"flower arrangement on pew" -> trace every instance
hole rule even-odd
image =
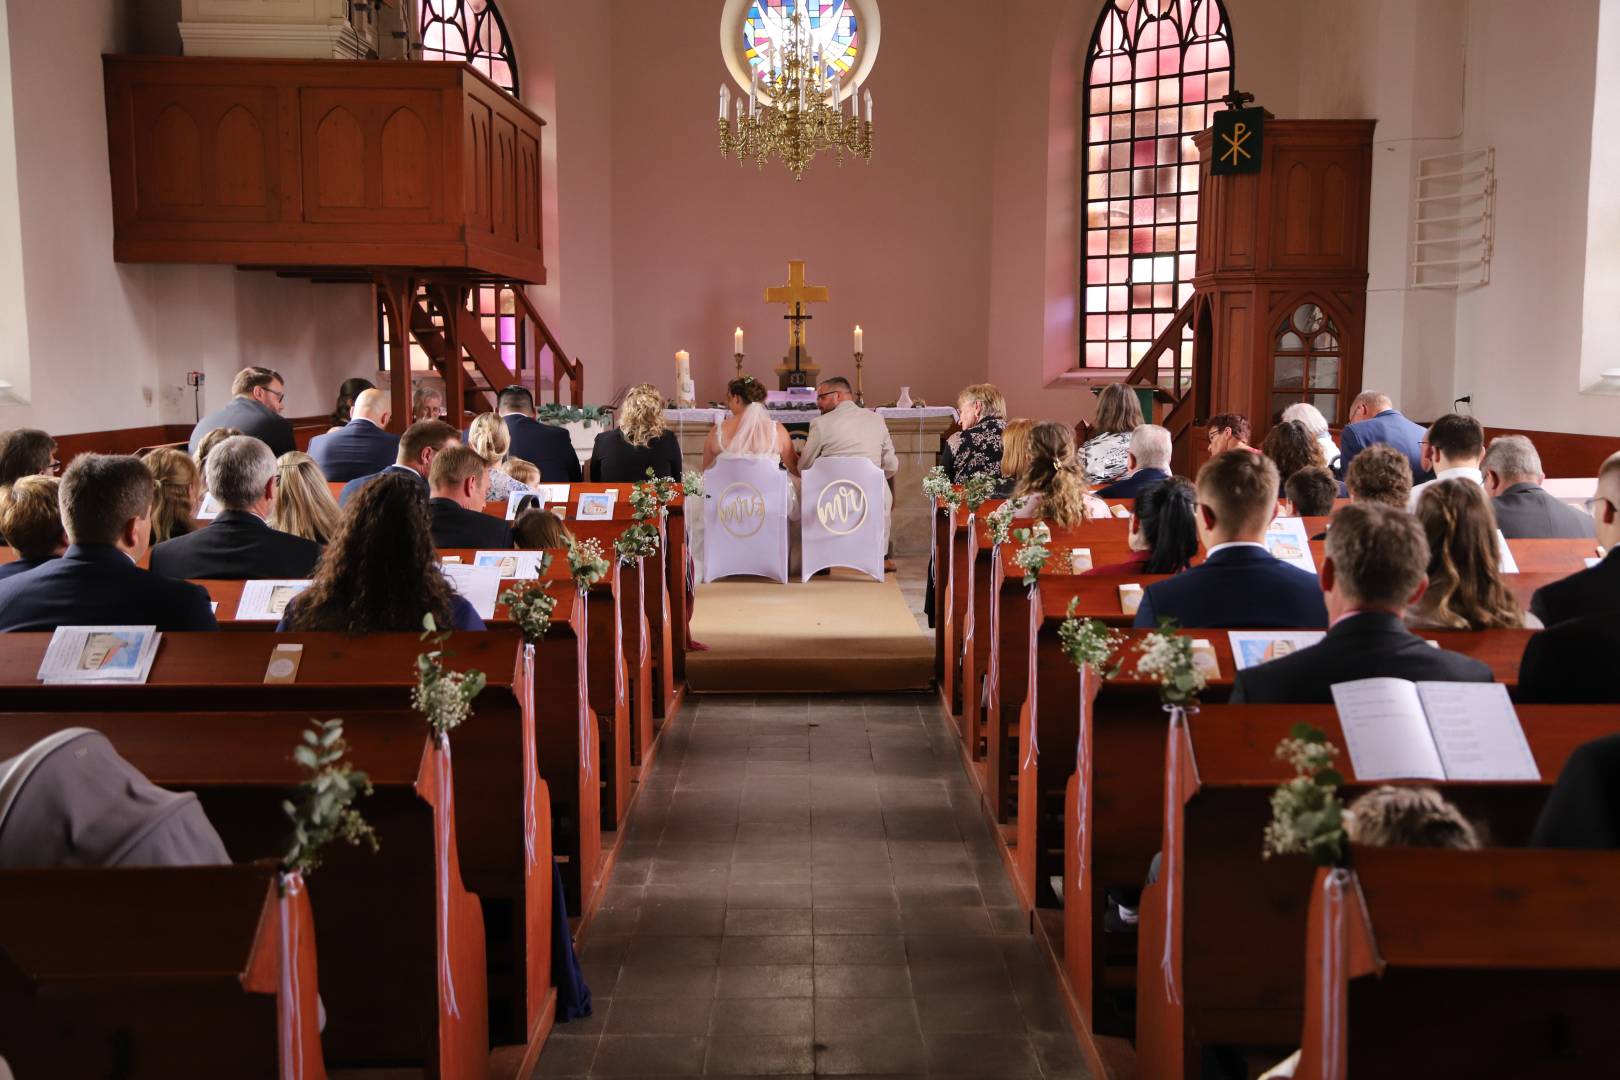
[[[1014,552],[1012,563],[1024,571],[1023,584],[1027,587],[1037,584],[1039,574],[1051,557],[1051,552],[1046,545],[1051,539],[1050,527],[1043,522],[1037,522],[1034,527],[1015,530],[1013,537],[1021,544]]]
[[[1195,710],[1198,704],[1198,696],[1207,685],[1207,677],[1194,660],[1192,639],[1178,633],[1178,622],[1170,616],[1159,619],[1158,629],[1149,632],[1136,644],[1135,651],[1141,656],[1136,665],[1138,673],[1158,683],[1160,698],[1166,707]]]
[[[367,774],[354,769],[346,757],[348,748],[343,736],[343,720],[336,719],[313,722],[293,751],[294,760],[309,774],[296,790],[292,799],[283,801],[283,809],[293,826],[292,844],[282,861],[283,876],[306,877],[320,865],[322,848],[337,839],[352,845],[366,844],[373,853],[380,848],[375,833],[352,803],[359,797],[373,793]]]
[[[500,602],[507,605],[511,618],[529,644],[538,643],[548,632],[557,598],[549,591],[549,585],[543,579],[552,562],[551,554],[542,552],[538,561],[536,579],[507,588],[499,597]]]
[[[986,517],[986,525],[989,530],[992,546],[998,546],[1006,542],[1011,537],[1012,523],[1017,512],[1024,504],[1024,499],[1018,498],[1008,500]]]
[[[571,575],[580,591],[586,591],[608,574],[611,567],[605,557],[600,542],[593,537],[582,540],[574,539],[568,544],[567,555]]]
[[[680,482],[682,493],[687,499],[700,499],[705,496],[702,474],[696,470],[687,469],[683,474]]]
[[[932,501],[938,502],[943,501],[952,512],[963,503],[963,495],[952,482],[941,465],[936,465],[928,470],[922,482],[922,492]]]
[[[1338,750],[1319,728],[1298,722],[1276,748],[1276,756],[1292,764],[1297,776],[1279,786],[1271,798],[1272,820],[1264,831],[1262,854],[1266,859],[1274,855],[1307,854],[1317,866],[1332,867],[1345,865],[1344,806],[1337,794],[1345,779],[1333,766]]]
[[[989,474],[973,474],[965,480],[961,488],[961,501],[965,503],[970,511],[974,513],[995,493],[995,481]]]
[[[1113,630],[1100,620],[1079,618],[1074,615],[1079,597],[1071,598],[1058,634],[1061,648],[1077,668],[1090,667],[1104,679],[1110,679],[1117,675],[1121,665],[1116,655],[1125,639],[1124,635]]]
[[[482,672],[474,669],[463,672],[446,671],[442,661],[451,654],[441,648],[451,633],[438,631],[433,616],[424,614],[421,640],[430,641],[436,647],[417,656],[418,683],[412,692],[412,705],[426,717],[437,744],[442,746],[449,731],[463,723],[472,713],[471,702],[485,687],[486,679]]]
[[[659,531],[655,522],[661,519],[666,505],[674,497],[676,490],[674,481],[659,477],[650,466],[647,471],[648,482],[632,486],[629,497],[634,523],[622,532],[613,542],[620,563],[633,563],[656,553],[659,545]]]

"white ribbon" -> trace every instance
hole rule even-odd
[[[524,767],[524,838],[527,869],[532,873],[537,861],[535,827],[536,818],[535,787],[532,776],[535,759],[533,746],[525,746],[524,751],[528,759]],[[532,717],[534,691],[533,682],[535,667],[535,646],[528,642],[524,648],[525,687],[530,699],[528,707]],[[532,736],[535,730],[532,720],[528,727]]]
[[[279,1035],[281,1043],[280,1074],[282,1080],[299,1080],[304,1074],[302,1031],[303,1021],[298,995],[298,974],[295,966],[300,944],[294,936],[293,898],[302,893],[303,883],[299,874],[283,874],[278,892],[279,926]]]
[[[1034,688],[1036,683],[1035,661],[1038,650],[1038,634],[1041,623],[1041,611],[1037,585],[1030,585],[1027,594],[1030,616],[1029,648],[1030,658],[1028,680],[1029,687],[1026,693],[1026,699],[1029,703],[1028,716],[1028,743],[1023,769],[1032,768],[1039,757],[1037,707]],[[999,648],[994,653],[999,654]]]
[[[1179,804],[1181,744],[1186,723],[1186,711],[1181,705],[1164,705],[1170,717],[1165,769],[1165,842],[1160,877],[1165,896],[1163,950],[1161,968],[1168,1000],[1173,1004],[1179,1004],[1174,937],[1176,922],[1176,896],[1181,884],[1175,870],[1175,858],[1179,851],[1177,835],[1182,808]]]
[[[1321,990],[1322,1023],[1320,1030],[1321,1043],[1318,1054],[1324,1080],[1342,1080],[1338,1051],[1343,1039],[1341,1025],[1344,1013],[1345,960],[1344,949],[1345,887],[1350,879],[1349,871],[1339,868],[1325,876],[1322,889],[1323,920],[1320,969],[1325,976]]]
[[[1076,775],[1078,779],[1076,795],[1076,833],[1077,875],[1084,877],[1086,865],[1086,847],[1085,843],[1088,821],[1087,805],[1090,794],[1089,755],[1088,735],[1091,703],[1088,699],[1087,690],[1088,666],[1082,665],[1079,669],[1079,706],[1077,712]]]
[[[441,994],[450,1017],[460,1018],[450,960],[452,953],[450,938],[450,890],[452,886],[450,871],[450,833],[454,823],[450,819],[449,809],[452,799],[450,742],[446,737],[433,755],[436,776],[435,829],[437,834],[438,884],[437,890],[440,938],[440,982]]]

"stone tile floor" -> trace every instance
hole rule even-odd
[[[663,739],[658,759],[640,794],[609,892],[582,948],[582,962],[596,1003],[593,1018],[556,1027],[536,1073],[537,1077],[790,1076],[1084,1077],[1088,1075],[1062,1011],[1050,966],[1019,908],[948,729],[932,694],[855,697],[694,697]]]

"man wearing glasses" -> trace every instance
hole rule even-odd
[[[292,426],[283,416],[285,391],[283,379],[278,372],[264,367],[247,367],[237,374],[232,385],[232,399],[226,405],[201,419],[194,428],[189,441],[189,451],[194,457],[202,439],[208,432],[220,428],[232,428],[263,441],[276,457],[296,449]]]
[[[875,412],[857,406],[849,381],[841,376],[822,381],[817,387],[817,404],[821,415],[812,421],[807,441],[799,456],[799,465],[801,472],[809,469],[819,457],[864,457],[880,468],[891,485],[898,468],[898,460],[887,422]],[[893,496],[892,487],[885,487],[885,512],[886,546],[889,533]],[[886,559],[886,569],[892,569],[892,562]]]

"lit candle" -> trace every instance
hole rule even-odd
[[[744,331],[739,327],[735,330],[734,337],[734,353],[740,355],[744,353]]]
[[[675,355],[678,380],[683,382],[690,377],[689,354],[686,350],[680,350]]]
[[[858,325],[856,325],[853,332],[854,350],[855,353],[863,353],[863,329]]]

